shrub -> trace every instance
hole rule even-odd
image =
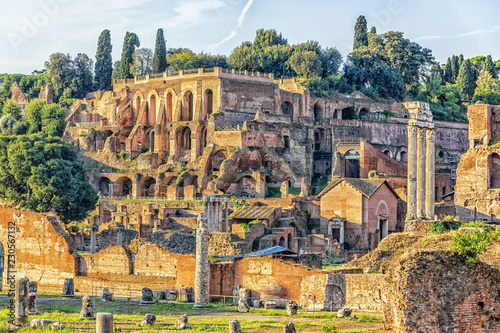
[[[238,225],[242,228],[243,231],[248,232],[250,231],[250,227],[249,225],[245,223],[242,223]]]
[[[183,187],[184,185],[184,178],[182,177],[180,177],[176,179],[176,185],[179,187]]]
[[[430,232],[433,234],[441,234],[444,232],[444,228],[443,224],[437,221],[432,221],[430,227]]]
[[[264,225],[266,224],[258,219],[256,219],[249,222],[250,227],[252,225],[258,224],[266,226]]]
[[[84,131],[80,133],[79,136],[82,137],[86,137],[88,135],[87,132]]]
[[[118,153],[118,157],[123,161],[125,161],[126,155],[126,151],[121,151]]]
[[[376,176],[376,171],[374,170],[370,170],[368,173],[368,178],[372,179],[373,178]]]
[[[179,161],[178,165],[179,169],[180,174],[181,173],[187,170],[187,168],[183,163]]]
[[[486,252],[492,240],[497,240],[499,236],[500,232],[499,230],[492,232],[494,228],[482,222],[476,221],[467,223],[461,226],[459,230],[452,239],[453,243],[453,251],[457,254],[465,258],[469,263],[474,263],[479,261],[478,255]],[[471,230],[466,230],[463,228],[474,228]]]
[[[338,331],[338,329],[337,329],[334,321],[328,322],[326,320],[322,326],[322,331],[328,333],[337,333]]]

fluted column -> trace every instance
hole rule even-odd
[[[413,125],[407,125],[408,141],[408,147],[407,170],[407,215],[406,220],[414,220],[416,217],[416,212],[417,178],[416,172],[417,170],[417,127]]]
[[[198,226],[196,230],[196,259],[194,291],[195,293],[195,301],[194,308],[207,308],[209,300],[210,265],[208,253],[208,222],[205,214],[200,214],[198,217]]]
[[[427,219],[434,219],[435,181],[435,129],[428,129],[426,133],[426,169],[425,173],[426,177],[425,205],[425,214]]]
[[[426,128],[418,128],[417,133],[417,197],[416,201],[417,209],[417,218],[421,219],[425,218],[425,212],[426,174],[425,176],[426,168]]]

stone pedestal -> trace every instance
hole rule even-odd
[[[96,316],[96,333],[113,333],[113,314],[111,313],[97,313]]]
[[[287,301],[286,306],[286,311],[289,316],[297,314],[298,308],[298,304],[294,301]]]
[[[138,304],[143,305],[153,304],[155,303],[153,299],[153,293],[150,288],[144,287],[142,290],[142,299],[140,303]]]
[[[229,320],[229,332],[232,333],[236,333],[241,332],[241,326],[239,322],[240,321],[234,320]]]
[[[18,280],[15,284],[14,305],[14,318],[13,322],[14,326],[21,327],[28,324],[29,317],[28,319],[29,312],[29,299],[28,301],[29,293],[29,278],[25,277]]]
[[[73,279],[65,279],[63,289],[63,291],[61,295],[63,297],[75,297],[74,292],[74,283]]]
[[[79,319],[88,319],[92,320],[95,319],[92,302],[89,296],[84,296],[82,299],[82,305],[80,313]]]
[[[111,302],[113,301],[112,292],[111,294],[107,288],[103,288],[102,301],[105,302]]]

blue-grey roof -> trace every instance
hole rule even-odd
[[[294,255],[298,254],[286,248],[281,246],[275,246],[269,248],[254,252],[246,254],[246,256],[252,257],[257,256],[261,256],[273,254],[293,255]]]

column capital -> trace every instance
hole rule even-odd
[[[424,139],[424,138],[426,134],[427,128],[417,127],[417,134],[419,139]]]
[[[410,134],[412,135],[416,135],[418,127],[414,125],[407,125],[407,129],[409,136]]]
[[[434,128],[430,129],[427,129],[426,134],[427,141],[428,140],[435,141],[436,131],[436,129]]]

